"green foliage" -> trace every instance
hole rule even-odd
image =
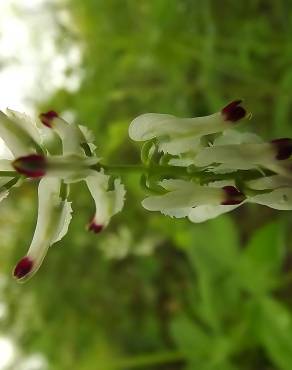
[[[255,358],[260,351],[265,351],[268,358],[281,369],[288,369],[291,364],[292,343],[290,339],[291,313],[279,302],[272,298],[271,293],[275,291],[280,281],[280,272],[284,257],[282,238],[283,234],[281,224],[276,222],[265,225],[252,235],[245,248],[240,249],[234,226],[229,219],[222,217],[213,221],[207,226],[197,227],[190,232],[189,238],[193,240],[193,247],[186,250],[190,263],[197,275],[197,284],[190,288],[189,295],[191,310],[180,314],[173,320],[173,334],[176,341],[188,360],[190,368],[217,369],[232,369],[239,365],[238,356],[244,355],[248,358]],[[180,245],[190,245],[186,237]],[[212,244],[215,239],[218,250]]]

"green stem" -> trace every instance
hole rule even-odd
[[[152,354],[146,355],[147,354],[120,360],[114,366],[115,369],[123,369],[127,370],[133,368],[138,368],[142,367],[151,366],[173,362],[182,361],[184,360],[184,355],[180,352],[163,352],[161,353]]]
[[[105,169],[106,172],[114,175],[118,175],[128,173],[143,173],[147,172],[147,168],[142,165],[106,165],[100,164],[101,167]]]
[[[224,180],[229,180],[229,179],[245,181],[251,180],[259,178],[263,176],[259,171],[255,171],[251,170],[247,171],[238,171],[230,173],[222,174],[216,174],[209,172],[204,172],[203,169],[194,167],[165,166],[156,165],[154,166],[132,165],[102,165],[101,163],[101,167],[104,168],[107,173],[114,175],[120,175],[130,173],[148,174],[165,176],[184,177],[191,179],[196,179],[200,180],[202,184],[206,184],[210,182]]]

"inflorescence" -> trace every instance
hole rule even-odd
[[[92,135],[86,127],[66,122],[54,110],[41,114],[40,120],[35,122],[24,114],[10,110],[6,113],[0,112],[0,134],[11,154],[10,158],[0,159],[2,181],[0,199],[4,199],[12,187],[18,186],[27,179],[38,179],[38,216],[35,232],[27,254],[17,264],[12,274],[19,281],[26,281],[38,270],[50,246],[61,239],[67,233],[72,214],[71,203],[68,199],[70,185],[84,180],[94,201],[96,211],[88,226],[88,230],[99,233],[108,225],[112,216],[122,210],[125,197],[125,189],[118,175],[134,169],[141,172],[141,183],[150,195],[142,201],[143,207],[150,211],[158,211],[172,217],[186,217],[193,222],[202,222],[230,211],[245,203],[256,203],[280,210],[292,210],[292,139],[282,138],[267,142],[253,133],[239,131],[234,128],[243,120],[250,117],[240,100],[235,100],[213,115],[194,118],[179,118],[172,115],[151,113],[143,114],[132,121],[129,128],[129,135],[132,140],[144,142],[141,151],[142,166],[104,166],[97,155]],[[46,139],[46,133],[49,129],[61,140],[62,146],[59,155],[51,154]]]

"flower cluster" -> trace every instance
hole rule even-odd
[[[72,209],[68,197],[71,184],[80,181],[85,181],[95,203],[96,211],[87,229],[97,233],[107,226],[112,216],[122,210],[125,194],[125,190],[119,178],[114,178],[106,174],[100,163],[100,159],[95,155],[95,148],[91,134],[85,127],[68,123],[55,112],[51,111],[40,115],[40,122],[35,122],[25,115],[8,109],[6,114],[0,111],[0,135],[10,152],[9,158],[1,159],[0,164],[1,183],[0,200],[4,199],[12,187],[18,185],[27,179],[34,179],[39,180],[38,191],[38,215],[36,227],[32,241],[27,253],[17,264],[13,273],[14,277],[20,281],[26,281],[38,270],[50,246],[63,238],[67,232],[71,217]],[[48,128],[52,130],[53,134],[62,146],[58,155],[50,153],[45,137],[45,133]]]
[[[111,173],[124,173],[134,169],[142,172],[141,182],[150,194],[142,203],[143,207],[151,211],[159,211],[171,217],[188,217],[191,222],[202,222],[230,211],[245,203],[256,203],[280,210],[292,210],[292,139],[280,138],[267,142],[255,134],[235,129],[242,120],[250,117],[240,100],[235,100],[218,112],[208,116],[193,118],[178,118],[172,115],[151,113],[141,115],[132,121],[129,128],[129,135],[133,140],[144,142],[141,152],[142,166],[103,166],[96,154],[92,136],[86,127],[69,123],[63,119],[54,111],[41,114],[39,121],[35,122],[25,115],[11,110],[6,113],[0,112],[0,135],[10,152],[9,157],[0,159],[0,200],[4,199],[12,187],[17,186],[27,179],[39,179],[38,196],[39,200],[37,224],[31,244],[26,255],[19,261],[14,270],[14,277],[20,281],[26,281],[38,270],[50,246],[61,239],[67,232],[72,213],[71,204],[68,199],[70,185],[80,181],[85,181],[95,203],[95,214],[88,226],[88,230],[98,233],[107,226],[111,218],[124,207],[125,189],[119,177],[113,177]],[[46,133],[51,132],[60,146],[60,151],[51,150],[46,139]]]
[[[160,212],[171,217],[188,217],[191,222],[202,222],[232,210],[247,202],[256,203],[280,210],[292,210],[292,139],[282,138],[266,142],[256,135],[251,133],[235,130],[235,126],[242,120],[251,116],[242,105],[242,101],[238,100],[230,103],[220,111],[209,116],[194,118],[178,118],[172,115],[151,113],[144,114],[133,120],[129,128],[129,135],[134,141],[145,141],[142,151],[142,159],[149,169],[144,182],[149,191],[153,194],[143,200],[142,204],[147,210]]]

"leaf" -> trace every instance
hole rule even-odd
[[[241,255],[238,267],[238,277],[242,286],[250,292],[252,293],[259,294],[266,292],[272,289],[277,281],[278,277],[277,275],[280,269],[283,259],[284,254],[282,234],[282,228],[280,222],[273,222],[266,225],[260,229],[253,235],[246,248]]]
[[[232,269],[237,258],[239,241],[238,240],[238,233],[235,225],[230,217],[226,215],[210,221],[208,223],[197,225],[192,225],[189,229],[189,234],[187,240],[185,236],[176,235],[176,242],[184,247],[190,259],[190,261],[195,268],[204,265],[213,276],[220,275],[227,270]],[[182,237],[186,239],[183,240]]]
[[[193,289],[194,293],[189,298],[194,310],[204,322],[215,330],[220,330],[224,324],[224,319],[230,319],[237,310],[239,291],[235,281],[232,277],[238,260],[238,236],[236,228],[229,216],[223,216],[205,224],[192,226],[187,241],[186,234],[178,237],[185,241],[186,245],[185,249],[190,262],[197,276],[197,282]],[[227,305],[230,310],[225,310]]]
[[[260,313],[258,317],[258,336],[268,355],[275,365],[282,370],[291,370],[292,366],[292,319],[291,312],[283,305],[279,302],[271,298],[266,298],[260,301]]]
[[[189,366],[188,369],[193,369],[197,368],[201,370],[228,370],[233,368],[228,359],[232,348],[232,343],[226,338],[220,335],[209,333],[208,334],[194,321],[190,320],[187,316],[181,315],[174,320],[171,327],[171,331],[175,341],[182,352],[184,354]]]

